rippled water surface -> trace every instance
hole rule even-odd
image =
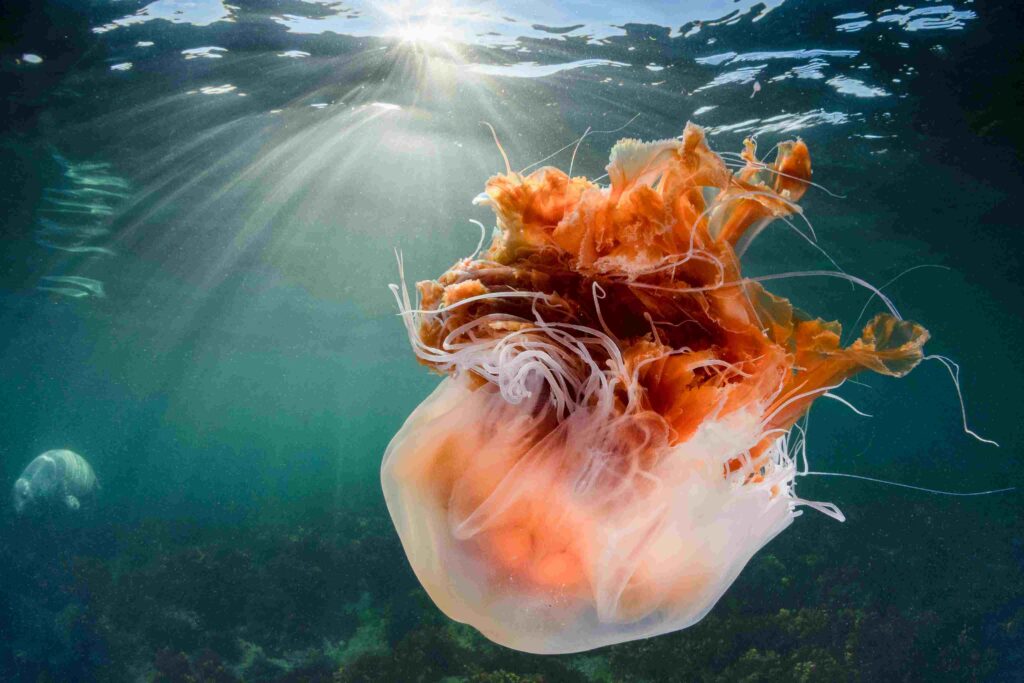
[[[570,657],[535,657],[500,649],[436,611],[408,568],[379,493],[378,467],[389,438],[438,381],[411,356],[387,284],[397,279],[396,248],[412,280],[434,277],[474,247],[491,211],[471,203],[489,176],[506,168],[489,122],[515,170],[541,162],[600,177],[615,139],[676,137],[688,120],[702,125],[716,151],[736,152],[753,136],[762,154],[784,139],[801,137],[810,147],[817,187],[801,201],[817,240],[776,223],[745,257],[753,275],[840,268],[884,288],[903,314],[932,330],[931,350],[959,361],[968,425],[1000,448],[968,437],[954,386],[941,365],[926,363],[901,383],[873,377],[843,393],[868,419],[835,402],[815,408],[809,444],[812,468],[959,492],[1020,486],[1024,429],[1018,393],[1024,382],[1021,258],[1022,24],[1017,3],[702,0],[698,2],[346,2],[299,0],[97,0],[86,2],[44,0],[6,5],[0,47],[5,125],[0,133],[4,243],[0,273],[0,460],[5,488],[42,451],[70,447],[91,461],[102,488],[81,514],[17,517],[6,500],[0,516],[0,680],[26,681],[744,681],[1024,680],[1024,513],[1020,491],[985,497],[949,497],[848,479],[802,478],[801,494],[841,505],[848,522],[806,515],[758,555],[707,619],[683,632]],[[853,324],[870,294],[835,278],[773,281],[773,290],[818,313]]]

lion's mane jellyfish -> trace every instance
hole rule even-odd
[[[422,362],[447,376],[410,416],[388,447],[381,470],[385,499],[413,569],[436,604],[453,619],[470,624],[497,643],[533,653],[569,653],[681,629],[701,620],[755,553],[790,524],[803,504],[843,518],[831,504],[803,501],[794,492],[796,470],[790,429],[815,399],[862,369],[902,377],[920,361],[928,331],[895,315],[878,314],[849,347],[840,346],[840,324],[810,317],[741,274],[739,255],[769,221],[795,213],[812,174],[808,149],[802,141],[781,143],[773,163],[760,163],[749,140],[736,173],[707,146],[702,130],[690,123],[680,139],[647,143],[623,139],[612,148],[606,187],[548,166],[526,175],[511,173],[491,177],[480,200],[494,208],[498,230],[487,252],[458,262],[436,280],[418,283],[418,304],[411,301],[404,285],[394,288],[414,351]]]

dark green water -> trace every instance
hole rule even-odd
[[[802,478],[800,495],[839,504],[847,523],[808,513],[761,552],[704,622],[683,632],[568,657],[536,657],[501,649],[436,611],[409,569],[379,493],[378,467],[389,438],[438,380],[413,361],[386,285],[397,278],[393,249],[401,247],[411,279],[434,277],[474,248],[479,235],[470,218],[493,224],[489,211],[469,203],[503,162],[482,119],[493,124],[516,168],[540,160],[584,133],[631,124],[619,134],[651,139],[677,135],[688,118],[706,126],[714,149],[734,152],[753,133],[763,148],[797,135],[810,145],[816,180],[843,198],[812,190],[802,202],[824,249],[845,269],[878,285],[924,263],[886,289],[904,314],[932,330],[929,350],[959,361],[970,427],[1001,444],[995,449],[965,435],[954,388],[940,364],[927,362],[901,382],[871,377],[842,391],[870,420],[832,402],[814,408],[809,452],[814,470],[851,473],[939,489],[973,491],[1023,485],[1024,292],[1021,275],[1022,23],[1016,3],[892,4],[812,1],[653,3],[355,3],[259,0],[223,6],[219,1],[44,2],[4,5],[0,70],[5,122],[0,140],[4,240],[0,273],[0,479],[6,493],[27,463],[45,450],[70,447],[91,461],[103,488],[78,512],[17,517],[6,499],[0,510],[0,681],[1020,681],[1024,673],[1024,493],[958,499],[846,479]],[[835,279],[774,282],[772,290],[821,315],[853,323],[868,295]],[[747,271],[758,274],[833,267],[824,256],[783,226],[774,226],[749,253]],[[598,177],[617,134],[588,136],[575,160],[576,171]],[[567,168],[570,151],[549,162]]]

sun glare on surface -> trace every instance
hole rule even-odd
[[[387,33],[405,43],[427,46],[441,46],[450,47],[464,38],[465,27],[460,25],[460,20],[465,18],[448,2],[442,0],[426,3],[417,3],[399,2],[385,10],[394,22],[393,28]]]
[[[436,45],[445,42],[448,35],[446,34],[445,27],[436,23],[414,23],[410,22],[399,27],[391,34],[403,42],[410,43],[431,44]]]

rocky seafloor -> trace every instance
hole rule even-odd
[[[495,646],[467,626],[450,621],[434,607],[413,576],[384,510],[294,516],[270,524],[253,522],[220,527],[180,521],[148,521],[140,525],[105,524],[97,518],[5,518],[0,555],[0,679],[15,681],[132,681],[162,683],[439,681],[480,683],[714,681],[1024,681],[1024,527],[1017,493],[970,502],[920,495],[879,504],[875,489],[844,494],[850,519],[845,525],[809,515],[759,553],[719,604],[701,623],[685,631],[572,656],[533,656]]]

